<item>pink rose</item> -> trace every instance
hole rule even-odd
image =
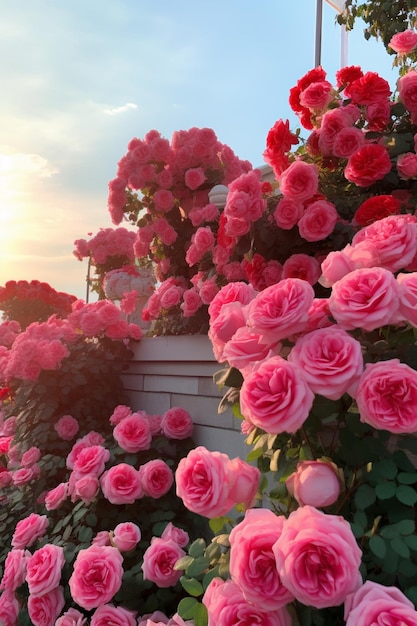
[[[379,267],[354,270],[334,284],[329,300],[329,306],[331,313],[341,328],[348,330],[361,328],[367,331],[371,331],[381,326],[396,322],[398,318],[399,296],[397,283],[391,271]]]
[[[100,445],[92,445],[84,448],[80,451],[74,463],[73,472],[80,477],[84,475],[93,475],[98,476],[104,472],[105,464],[110,458],[110,451]]]
[[[110,423],[114,425],[116,425],[121,422],[124,418],[129,416],[133,413],[130,407],[126,405],[117,405],[109,419]]]
[[[74,608],[71,608],[55,621],[55,626],[85,626],[87,619],[81,612]]]
[[[322,241],[332,233],[339,218],[337,211],[333,203],[325,200],[317,200],[308,206],[298,223],[298,228],[301,237],[310,242]]]
[[[138,622],[138,626],[160,626],[160,625],[164,626],[168,624],[169,618],[162,612],[157,610],[150,614],[146,614],[141,617],[139,617]]]
[[[417,371],[396,359],[391,359],[375,363],[367,364],[364,372],[359,382],[359,386],[356,398],[360,414],[361,421],[369,424],[378,430],[386,430],[395,434],[412,433],[417,432],[417,417],[415,409],[417,398]]]
[[[118,524],[113,531],[113,535],[112,540],[115,546],[122,552],[128,552],[136,548],[137,545],[141,538],[141,532],[138,526],[131,522],[124,522]]]
[[[391,38],[389,43],[389,47],[397,53],[400,54],[408,54],[417,47],[417,33],[411,29],[407,29],[407,30],[400,32],[395,33]]]
[[[372,581],[368,580],[354,593],[349,596],[345,605],[345,614],[346,626],[375,626],[382,619],[386,626],[414,626],[417,622],[417,613],[412,602],[396,587],[389,587],[381,585]]]
[[[283,196],[302,202],[313,196],[318,191],[318,171],[315,165],[299,160],[294,162],[281,174],[280,185],[280,190]]]
[[[235,504],[229,496],[230,487],[233,479],[229,467],[229,456],[219,452],[211,452],[202,446],[198,446],[179,462],[175,475],[176,483],[176,493],[183,501],[185,506],[191,511],[206,517],[217,517],[226,514]]]
[[[340,493],[340,483],[337,474],[337,469],[332,463],[321,461],[302,461],[297,464],[296,471],[289,476],[286,480],[286,485],[289,492],[297,501],[301,506],[308,505],[319,508],[329,506],[336,502]]]
[[[286,197],[282,197],[278,203],[273,215],[277,226],[285,230],[290,230],[298,223],[304,212],[304,208],[302,202],[293,200],[292,198]]]
[[[210,226],[205,226],[197,229],[192,238],[192,241],[194,245],[201,255],[213,249],[215,243],[215,239],[212,231]]]
[[[135,453],[143,450],[147,450],[150,448],[152,437],[150,430],[149,423],[140,413],[134,413],[129,416],[125,417],[121,422],[117,424],[113,431],[113,435],[119,446],[125,451],[131,453]]]
[[[112,604],[100,605],[91,617],[90,626],[136,626],[135,612],[124,608],[120,606],[117,607]]]
[[[20,606],[15,593],[10,591],[6,591],[1,594],[0,599],[0,623],[5,626],[16,626],[18,622],[18,618],[20,613]]]
[[[35,466],[30,467],[26,468],[21,468],[17,470],[12,473],[12,480],[14,485],[18,487],[23,486],[27,484],[36,478],[40,474],[35,474],[34,468],[39,466]]]
[[[182,570],[175,570],[174,566],[178,560],[186,554],[175,541],[154,537],[143,556],[143,563],[142,567],[144,579],[149,580],[157,584],[159,588],[164,588],[175,585],[178,581],[182,574]]]
[[[123,573],[123,558],[120,553],[116,548],[108,546],[103,546],[93,545],[88,548],[79,551],[73,566],[73,572],[69,581],[69,585],[72,598],[79,605],[86,610],[90,610],[110,601],[119,590],[121,586]]]
[[[229,365],[238,369],[245,375],[245,372],[250,372],[253,365],[266,359],[271,355],[271,348],[270,344],[264,342],[260,334],[244,326],[238,329],[229,341],[224,345],[223,354],[224,359],[228,361]]]
[[[187,187],[192,190],[195,190],[203,184],[207,179],[206,175],[201,167],[197,167],[195,168],[191,168],[186,171],[184,179]]]
[[[12,539],[11,544],[15,548],[21,548],[30,547],[36,540],[44,535],[49,524],[49,521],[46,515],[40,515],[33,513],[31,514],[17,523]]]
[[[187,289],[183,294],[183,301],[180,307],[182,311],[184,317],[190,317],[194,315],[198,309],[202,306],[202,302],[198,292],[195,288]]]
[[[45,506],[48,511],[58,509],[68,496],[68,483],[60,483],[58,486],[48,492],[45,497]]]
[[[63,548],[53,544],[46,544],[41,548],[34,552],[27,564],[27,572],[26,579],[29,589],[29,593],[33,596],[41,596],[51,591],[59,585],[62,571],[65,561]]]
[[[229,461],[229,469],[232,475],[232,484],[229,493],[229,497],[237,504],[242,504],[247,509],[253,505],[259,486],[260,477],[261,475],[259,469],[247,463],[239,458],[235,458]]]
[[[139,476],[143,489],[145,495],[154,498],[160,498],[168,492],[173,484],[174,478],[171,468],[162,459],[154,459],[147,462],[139,468]]]
[[[101,478],[101,488],[106,499],[113,504],[131,504],[143,496],[143,491],[138,471],[130,465],[125,463],[121,463],[112,467],[103,474]]]
[[[282,279],[291,278],[298,278],[304,280],[314,286],[320,277],[321,271],[319,262],[312,256],[302,253],[293,254],[285,260],[282,270]]]
[[[162,418],[161,425],[162,432],[165,437],[180,440],[188,438],[192,435],[193,427],[193,422],[190,413],[186,410],[179,407],[174,407],[165,412]]]
[[[71,498],[73,502],[79,497],[87,505],[91,503],[95,498],[98,493],[100,484],[97,476],[93,475],[87,474],[78,478],[76,473],[74,477],[72,496]]]
[[[161,188],[155,192],[154,197],[155,206],[156,210],[164,213],[168,212],[173,208],[175,201],[174,196],[170,190]]]
[[[210,321],[217,318],[223,306],[232,302],[238,302],[243,305],[247,304],[255,297],[256,293],[252,286],[242,282],[234,282],[236,283],[231,283],[223,287],[214,297],[209,306]]]
[[[401,76],[397,82],[397,86],[400,98],[404,105],[412,114],[417,112],[417,72],[414,70],[410,70],[403,76]]]
[[[26,575],[27,565],[28,561],[31,556],[30,551],[19,549],[12,549],[7,555],[4,564],[3,576],[0,583],[0,589],[4,589],[8,592],[13,592],[24,583]],[[1,622],[1,614],[0,616],[0,624]]]
[[[294,599],[293,595],[283,586],[278,573],[274,554],[272,548],[280,536],[284,522],[284,516],[278,516],[266,509],[251,509],[246,512],[244,520],[232,529],[229,538],[231,548],[230,557],[230,572],[232,579],[238,584],[247,600],[260,608],[270,611],[283,607]]]
[[[303,506],[295,511],[285,520],[282,533],[273,547],[278,572],[284,585],[301,603],[318,608],[337,606],[343,603],[348,595],[357,589],[361,582],[359,570],[362,553],[357,544],[349,524],[343,517],[324,513],[310,506]]]
[[[364,267],[373,267],[379,265],[379,254],[375,246],[370,242],[365,241],[359,242],[353,246],[349,244],[343,249],[339,251],[331,251],[321,264],[322,274],[319,281],[324,287],[330,287],[336,282],[355,269],[360,269]]]
[[[343,158],[348,158],[355,152],[365,144],[365,135],[361,129],[350,127],[344,127],[336,136],[333,145],[333,154],[338,157]]]
[[[417,154],[409,152],[410,153],[403,153],[397,157],[397,170],[399,175],[401,179],[406,180],[413,179],[417,177]]]
[[[397,277],[397,281],[399,288],[400,308],[400,316],[405,320],[409,322],[414,326],[417,327],[417,272],[413,272],[408,274],[399,274]]]
[[[349,158],[344,172],[346,179],[360,187],[368,187],[372,185],[376,182],[383,179],[391,170],[392,165],[388,151],[382,144],[365,144],[353,153]]]
[[[78,422],[75,418],[70,415],[65,415],[58,420],[54,426],[54,428],[58,434],[58,436],[64,440],[69,441],[73,439],[79,430],[79,426]]]
[[[24,452],[21,459],[21,463],[23,467],[31,467],[40,460],[41,456],[41,452],[38,447],[33,446]]]
[[[209,623],[224,626],[233,626],[240,624],[270,626],[291,626],[292,622],[292,618],[285,607],[272,610],[266,610],[247,601],[241,588],[234,581],[230,580],[225,581],[219,578],[214,578],[208,586],[203,598],[203,604],[207,607]]]
[[[174,526],[170,521],[165,528],[160,539],[171,540],[178,544],[182,548],[186,547],[189,542],[189,536],[187,532],[182,529]]]
[[[303,377],[302,372],[295,364],[288,362],[280,356],[273,356],[259,365],[259,367],[247,376],[243,383],[240,394],[241,411],[245,418],[258,427],[269,433],[278,434],[285,432],[294,433],[301,427],[308,416],[314,400],[314,394]]]
[[[300,103],[302,106],[314,111],[321,111],[326,108],[333,98],[333,89],[331,83],[326,80],[314,82],[307,86],[300,94]]]
[[[110,539],[110,535],[109,531],[99,531],[92,540],[92,545],[109,546],[111,545]]]
[[[54,624],[58,616],[62,610],[65,604],[64,596],[62,587],[57,587],[42,596],[29,596],[27,604],[29,616],[32,622],[33,626],[44,626]]]
[[[337,400],[356,386],[363,371],[362,344],[338,326],[328,328],[318,329],[299,338],[287,358],[298,367],[312,391],[332,400]]]
[[[308,312],[314,298],[314,292],[312,286],[304,280],[293,278],[288,278],[263,290],[256,297],[247,307],[247,325],[264,337],[268,341],[278,341],[303,330],[308,320]]]

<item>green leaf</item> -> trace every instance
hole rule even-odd
[[[386,500],[391,498],[395,496],[397,488],[397,485],[395,481],[389,481],[377,484],[375,488],[375,493],[379,500]]]
[[[204,539],[200,538],[196,540],[195,540],[190,546],[188,550],[189,555],[196,558],[202,556],[203,556],[206,546]]]
[[[220,532],[230,520],[228,517],[226,517],[222,516],[222,517],[215,518],[211,518],[209,521],[209,525],[214,534],[216,534]]]
[[[396,498],[404,504],[412,506],[417,502],[417,494],[416,490],[409,486],[405,485],[399,485],[396,492]]]
[[[247,461],[249,462],[253,461],[257,459],[263,455],[263,451],[262,446],[251,451],[247,456]]]
[[[195,626],[207,626],[208,624],[208,615],[206,607],[201,603],[198,603],[195,608],[194,613],[194,622]]]
[[[370,549],[374,555],[381,559],[385,559],[387,548],[385,541],[378,535],[372,535],[369,540],[369,545]]]
[[[203,594],[204,590],[202,584],[194,578],[188,578],[184,576],[180,577],[180,582],[185,591],[192,596],[197,597]]]
[[[354,497],[355,503],[358,509],[365,509],[375,503],[376,497],[375,491],[367,484],[362,484],[358,489]]]
[[[415,473],[404,472],[400,472],[397,477],[398,482],[402,484],[410,485],[416,483],[417,481],[417,474]]]
[[[197,557],[187,568],[186,573],[191,577],[197,577],[202,575],[208,568],[210,564],[208,560],[204,557]]]
[[[194,558],[189,556],[185,556],[176,561],[174,568],[176,570],[185,570],[193,563],[194,559]]]
[[[185,620],[189,619],[193,619],[194,615],[195,608],[198,603],[198,601],[194,598],[187,597],[182,599],[179,603],[177,609],[178,614]]]
[[[414,520],[409,519],[405,519],[398,522],[397,525],[398,530],[401,535],[411,535],[415,530],[415,524]]]
[[[393,539],[392,539],[390,543],[392,549],[400,556],[407,559],[410,557],[410,551],[408,547],[401,537],[397,537]]]
[[[206,590],[208,586],[214,578],[219,577],[219,568],[215,567],[204,575],[202,583],[204,591]]]
[[[404,537],[404,541],[409,548],[414,551],[417,551],[417,535],[409,535]]]

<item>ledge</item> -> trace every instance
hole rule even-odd
[[[175,361],[179,362],[196,360],[217,363],[214,357],[211,343],[206,335],[181,335],[178,336],[144,337],[132,347],[135,360],[152,362],[153,361]]]

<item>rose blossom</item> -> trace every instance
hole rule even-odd
[[[161,536],[161,539],[172,540],[180,546],[180,547],[185,548],[189,542],[189,537],[188,533],[184,530],[175,526],[170,522],[169,522],[165,528]]]
[[[407,29],[407,30],[400,32],[395,33],[391,38],[389,43],[389,47],[397,53],[400,54],[408,54],[417,47],[417,33],[411,29]]]
[[[144,450],[148,450],[150,447],[152,436],[150,430],[148,421],[139,413],[134,413],[129,416],[125,417],[120,423],[116,425],[113,431],[113,435],[119,446],[125,451],[131,453],[135,453]]]
[[[414,179],[417,177],[417,154],[409,152],[408,153],[404,153],[398,156],[397,161],[397,170],[399,175],[401,179],[405,180]]]
[[[258,368],[247,376],[243,382],[240,394],[241,411],[245,418],[255,425],[269,433],[278,434],[285,432],[293,433],[300,428],[308,416],[314,400],[314,394],[303,377],[302,372],[296,365],[278,356],[273,356],[260,364]]]
[[[63,548],[53,544],[47,544],[34,552],[27,564],[27,572],[26,579],[29,589],[29,593],[33,596],[41,596],[51,591],[58,586],[65,561]]]
[[[230,366],[240,370],[245,376],[245,371],[249,373],[253,365],[264,360],[271,355],[271,346],[263,341],[259,333],[250,329],[245,326],[238,329],[229,341],[225,345],[223,351],[223,357],[226,359]]]
[[[45,497],[45,506],[48,511],[58,509],[60,506],[66,499],[68,495],[68,483],[64,483],[62,482],[56,487],[48,492]]]
[[[225,359],[223,355],[223,349],[226,344],[240,327],[244,327],[246,323],[246,308],[239,302],[231,302],[222,306],[218,315],[214,318],[210,320],[208,335],[212,345],[215,357],[218,362],[223,362]]]
[[[174,483],[174,477],[171,469],[162,459],[152,459],[139,468],[139,476],[143,489],[145,495],[154,498],[159,498],[166,494]]]
[[[100,445],[92,445],[84,448],[80,451],[74,463],[73,472],[80,477],[84,475],[93,475],[98,476],[104,472],[105,464],[110,459],[110,451]]]
[[[165,437],[180,440],[188,438],[192,435],[193,427],[193,422],[190,413],[186,410],[179,407],[173,407],[165,412],[162,418],[161,425],[162,432]]]
[[[105,498],[113,504],[131,504],[143,496],[143,490],[138,471],[130,465],[125,463],[121,463],[112,467],[103,474],[101,478],[101,487]]]
[[[71,499],[74,503],[78,497],[86,504],[89,505],[94,499],[98,493],[99,489],[99,481],[97,477],[93,475],[89,474],[79,477],[75,474],[73,474],[74,479],[72,482],[70,478],[72,488]]]
[[[113,532],[112,540],[115,546],[122,552],[128,552],[131,550],[135,549],[137,545],[141,538],[141,532],[138,526],[131,522],[124,522],[118,524],[115,528]]]
[[[255,296],[256,292],[253,287],[243,282],[234,282],[236,283],[231,283],[223,287],[214,297],[210,304],[208,310],[211,321],[217,318],[223,306],[233,302],[238,302],[244,305],[248,304]]]
[[[331,313],[342,329],[349,330],[361,328],[367,331],[371,331],[381,326],[396,322],[398,318],[398,285],[391,271],[378,267],[373,268],[365,268],[352,271],[334,284],[329,300],[329,306]]]
[[[301,237],[310,242],[320,241],[329,236],[333,231],[339,217],[334,204],[326,200],[317,200],[308,206],[298,223],[299,232]]]
[[[312,256],[303,253],[293,254],[285,260],[282,270],[282,278],[298,278],[304,280],[313,285],[317,282],[321,274],[319,261]]]
[[[329,506],[336,502],[340,493],[340,483],[337,474],[337,469],[331,462],[319,461],[302,461],[297,464],[296,471],[291,474],[286,480],[286,486],[290,494],[296,499],[300,506],[308,505],[319,508]]]
[[[280,190],[284,197],[288,197],[296,201],[304,201],[311,197],[317,192],[318,186],[318,171],[315,165],[307,163],[303,161],[295,161],[282,173],[280,181]]]
[[[38,447],[33,446],[23,453],[21,460],[21,465],[24,467],[29,467],[36,463],[40,460],[41,456],[41,452]],[[10,454],[9,457],[10,459]]]
[[[145,579],[155,583],[161,588],[165,588],[176,584],[181,576],[183,571],[174,569],[175,563],[186,554],[175,541],[155,537],[151,540],[151,544],[144,553],[142,567],[144,580]]]
[[[375,363],[367,364],[364,372],[360,380],[356,399],[358,406],[361,421],[369,424],[378,430],[386,430],[395,434],[412,433],[417,432],[417,417],[415,409],[417,398],[417,371],[396,359],[391,359]]]
[[[75,418],[70,415],[64,415],[55,423],[54,428],[58,434],[60,438],[66,441],[69,441],[75,437],[79,430],[79,426],[78,422]]]
[[[354,218],[356,223],[362,226],[367,226],[378,220],[382,219],[390,215],[399,213],[401,206],[401,202],[396,198],[389,194],[385,194],[377,196],[373,196],[362,202],[355,213]]]
[[[296,225],[302,216],[304,211],[303,204],[288,197],[282,197],[279,201],[273,214],[273,216],[277,226],[285,230],[290,230]]]
[[[230,576],[238,584],[247,600],[260,608],[267,610],[274,610],[284,606],[295,598],[282,584],[276,567],[276,563],[272,548],[280,536],[284,522],[284,516],[278,516],[266,509],[251,509],[246,512],[244,520],[232,529],[229,538],[231,548],[230,555]]]
[[[339,133],[336,136],[333,145],[333,155],[342,158],[348,158],[357,150],[364,145],[365,141],[364,133],[360,129],[352,127],[346,127],[341,129]]]
[[[331,83],[326,80],[318,81],[311,84],[300,93],[300,104],[304,107],[308,108],[313,111],[321,111],[326,108],[333,98],[332,87]]]
[[[191,168],[186,171],[184,177],[185,183],[190,190],[195,190],[203,184],[207,179],[206,175],[201,167],[197,167],[195,168]]]
[[[341,328],[336,326],[328,328],[318,329],[299,338],[288,356],[288,360],[297,365],[312,391],[332,400],[338,400],[347,392],[356,386],[363,371],[363,360],[361,343],[354,338]]]
[[[401,76],[397,82],[397,86],[400,98],[404,105],[412,114],[412,119],[417,111],[417,72],[414,70],[409,70],[405,75]]]
[[[79,551],[73,566],[73,572],[69,580],[69,584],[71,595],[74,601],[86,610],[90,610],[110,601],[119,590],[121,586],[123,573],[123,558],[120,553],[116,548],[108,546],[103,546],[93,545],[88,548]]]
[[[377,102],[388,100],[391,93],[391,90],[388,81],[381,77],[375,72],[367,72],[353,81],[349,87],[349,96],[354,104],[361,105],[368,105]]]
[[[377,144],[365,144],[353,153],[349,158],[344,173],[347,180],[355,184],[359,187],[368,187],[372,185],[376,182],[384,178],[391,170],[392,165],[388,151],[383,145]]]
[[[417,613],[412,602],[396,587],[386,586],[368,580],[354,593],[349,597],[345,603],[345,614],[346,626],[373,626],[379,624],[389,626],[414,626],[417,622]]]
[[[110,423],[114,425],[116,425],[126,417],[130,416],[132,413],[132,411],[130,407],[126,405],[119,405],[117,406],[116,406],[112,414],[109,419]]]
[[[357,544],[349,523],[343,517],[324,513],[310,506],[306,505],[291,513],[284,523],[282,533],[273,547],[277,568],[283,584],[301,603],[318,608],[338,606],[344,602],[348,594],[356,590],[361,581],[359,570],[362,553]]]
[[[40,515],[33,513],[16,523],[17,524],[12,538],[11,545],[15,548],[21,548],[30,547],[36,540],[44,535],[49,524],[49,521],[46,515]]]
[[[12,549],[7,555],[4,564],[3,576],[0,583],[0,588],[10,592],[14,591],[24,583],[26,575],[27,564],[31,554],[28,550],[18,549]],[[0,623],[1,621],[1,614],[0,616]]]
[[[322,275],[318,281],[325,287],[330,287],[336,282],[352,271],[357,269],[376,266],[380,264],[380,257],[377,248],[370,242],[363,241],[353,245],[347,244],[341,251],[331,251],[324,260],[321,267],[322,271]]]
[[[37,596],[29,595],[27,604],[29,616],[32,622],[33,626],[43,626],[56,623],[55,621],[62,610],[65,604],[64,596],[62,587],[57,587],[42,596]]]
[[[81,612],[74,608],[69,608],[64,614],[55,621],[55,626],[85,626],[87,619]]]
[[[417,327],[417,272],[414,272],[406,274],[399,274],[397,277],[397,283],[399,287],[399,297],[400,301],[399,308],[400,317],[411,323],[415,327]]]
[[[116,607],[113,603],[99,606],[91,617],[90,626],[136,626],[135,612],[124,608],[120,606]]]

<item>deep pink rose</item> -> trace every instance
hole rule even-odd
[[[400,32],[395,33],[391,38],[389,43],[389,47],[397,53],[402,54],[408,54],[417,47],[417,33],[411,29],[407,29],[407,30]]]
[[[210,226],[204,226],[197,229],[192,238],[192,242],[200,254],[200,255],[209,251],[213,249],[215,243],[215,239],[212,231]]]
[[[41,596],[51,591],[59,585],[63,566],[65,562],[63,547],[52,544],[46,544],[41,548],[34,552],[27,564],[27,572],[26,579],[29,589],[29,593],[33,596]]]
[[[278,356],[273,356],[260,364],[258,368],[248,375],[243,383],[240,394],[241,411],[245,418],[255,425],[269,433],[278,434],[285,432],[294,433],[301,427],[308,416],[314,400],[314,394],[302,376],[302,371],[295,365]]]
[[[55,423],[54,428],[58,434],[58,436],[64,440],[69,441],[73,439],[79,430],[79,426],[78,422],[75,418],[70,415],[64,415]]]
[[[246,308],[239,302],[231,302],[223,305],[218,315],[214,318],[210,320],[210,324],[208,336],[212,344],[214,354],[217,361],[222,363],[226,360],[223,353],[224,346],[233,336],[239,328],[244,327],[246,323]]]
[[[341,129],[339,133],[336,136],[333,145],[333,155],[342,158],[348,158],[361,147],[365,144],[365,136],[362,130],[354,127],[346,127]]]
[[[135,524],[131,522],[122,522],[117,525],[114,530],[112,540],[115,546],[122,552],[128,552],[135,549],[141,537],[141,532],[139,527]]]
[[[359,571],[362,553],[357,544],[349,524],[343,517],[324,513],[310,506],[303,506],[292,513],[285,521],[281,535],[273,546],[278,572],[285,587],[303,604],[319,608],[338,606],[344,602],[348,594],[356,590],[361,583],[361,577]]]
[[[202,302],[199,294],[195,288],[192,288],[185,291],[182,296],[184,300],[180,306],[184,317],[192,317],[196,312],[202,305]]]
[[[166,494],[174,483],[174,477],[171,468],[161,459],[152,459],[139,468],[139,475],[143,489],[145,495],[154,498],[159,498]]]
[[[35,596],[29,595],[27,604],[29,616],[32,622],[33,626],[49,626],[56,623],[55,622],[58,616],[62,610],[65,604],[64,596],[62,587],[57,587],[42,596]]]
[[[126,405],[117,405],[109,419],[110,423],[114,425],[115,426],[120,422],[126,417],[130,416],[132,413],[132,411],[130,407]]]
[[[396,165],[398,173],[401,179],[406,180],[413,179],[417,178],[417,154],[409,152],[410,153],[404,153],[398,156]]]
[[[155,192],[154,197],[155,207],[157,211],[161,211],[165,213],[169,211],[173,208],[175,201],[174,196],[170,190],[161,188]]]
[[[320,277],[321,271],[319,262],[313,256],[302,253],[293,254],[285,260],[282,270],[282,278],[298,278],[304,280],[314,286]]]
[[[193,512],[209,518],[224,515],[233,507],[234,503],[229,496],[230,487],[233,479],[229,467],[229,456],[219,452],[210,452],[201,445],[190,451],[188,455],[180,460],[175,474],[177,495],[181,498],[188,509]]]
[[[312,286],[304,280],[293,278],[288,278],[263,290],[256,297],[247,307],[247,325],[261,335],[265,337],[266,341],[278,341],[303,330],[308,320],[308,312],[314,298],[314,292]]]
[[[69,585],[72,598],[78,605],[87,610],[90,610],[110,601],[119,590],[121,586],[123,573],[123,558],[120,553],[116,548],[108,546],[103,546],[93,545],[88,548],[79,551],[73,566],[73,572],[69,581]]]
[[[246,283],[240,282],[234,282],[236,283],[231,283],[223,287],[214,297],[209,306],[210,321],[217,318],[223,306],[232,302],[238,302],[244,305],[248,304],[256,295],[254,288]]]
[[[301,506],[308,505],[319,508],[329,506],[336,502],[340,493],[340,483],[337,474],[337,469],[332,463],[321,461],[302,461],[297,464],[296,471],[291,474],[286,480],[286,485],[289,492],[297,501]]]
[[[167,539],[157,538],[153,537],[151,544],[144,553],[142,569],[144,578],[153,582],[161,588],[164,588],[175,585],[178,581],[182,574],[182,570],[174,570],[175,563],[186,554],[175,541]]]
[[[30,547],[36,540],[44,535],[49,524],[49,521],[46,515],[40,515],[33,513],[31,514],[17,523],[12,539],[11,544],[14,548],[21,548]]]
[[[299,338],[288,356],[288,360],[297,365],[312,391],[332,400],[338,400],[346,393],[355,388],[364,369],[361,343],[337,326],[328,328],[318,329]]]
[[[3,576],[0,583],[0,589],[4,589],[8,592],[13,592],[24,583],[26,575],[27,564],[31,555],[29,551],[20,549],[12,549],[7,555],[4,564]],[[0,624],[1,622],[1,613],[0,615]]]
[[[91,618],[90,626],[136,626],[135,612],[124,608],[120,606],[116,607],[114,604],[106,604],[98,607]]]
[[[214,578],[207,588],[203,598],[203,604],[207,607],[209,623],[214,625],[229,626],[233,626],[240,624],[270,626],[291,626],[292,622],[292,618],[285,607],[273,610],[265,610],[247,601],[243,593],[238,584],[231,580],[223,580],[219,578]]]
[[[74,608],[69,608],[66,612],[62,614],[62,616],[57,619],[54,626],[85,626],[87,619],[81,612]]]
[[[331,83],[326,80],[314,82],[307,86],[300,94],[300,103],[302,106],[314,111],[321,111],[326,108],[333,98],[333,89]]]
[[[125,451],[131,453],[135,453],[143,450],[147,450],[150,448],[152,437],[150,430],[149,423],[140,413],[134,413],[129,416],[125,417],[121,422],[116,425],[113,431],[113,435],[119,446]]]
[[[100,476],[103,472],[105,468],[105,463],[110,459],[110,451],[100,445],[91,445],[81,449],[74,463],[73,472],[79,476],[90,475]]]
[[[18,619],[20,611],[20,606],[15,593],[10,591],[4,591],[0,597],[0,623],[5,626],[16,626],[18,622]]]
[[[230,557],[230,573],[233,580],[238,584],[247,600],[259,608],[272,611],[284,606],[295,598],[282,584],[276,566],[275,557],[272,548],[281,534],[285,517],[276,515],[269,510],[261,508],[248,510],[243,521],[232,529],[229,538],[231,548]]]
[[[229,341],[225,345],[223,351],[223,357],[228,361],[229,365],[238,369],[245,375],[245,372],[249,372],[254,364],[262,361],[271,356],[271,347],[269,343],[264,343],[260,334],[244,326],[238,329]]]
[[[302,202],[294,200],[288,197],[282,197],[278,203],[273,215],[277,226],[285,230],[290,230],[298,223],[304,212],[304,208]]]
[[[41,452],[38,447],[34,446],[25,451],[22,456],[21,461],[21,465],[24,467],[31,467],[40,460],[41,456]]]
[[[417,399],[417,371],[396,359],[391,359],[384,361],[368,364],[360,380],[356,399],[360,414],[361,421],[369,424],[378,430],[386,430],[395,434],[412,433],[417,432],[417,415],[415,410]]]
[[[125,463],[120,463],[106,471],[101,478],[101,488],[106,499],[113,504],[131,504],[143,496],[143,490],[138,471],[130,465]]]
[[[317,200],[308,206],[298,223],[299,232],[301,237],[310,242],[321,241],[330,235],[333,231],[339,217],[334,204],[326,200]]]
[[[353,153],[349,158],[344,172],[346,179],[360,187],[368,187],[372,185],[376,182],[383,179],[391,170],[392,165],[388,151],[382,144],[365,144]]]
[[[307,163],[303,161],[295,161],[282,173],[280,181],[280,191],[284,196],[301,202],[313,196],[318,191],[318,171],[315,165]]]
[[[399,296],[397,283],[391,271],[379,267],[354,270],[345,276],[333,285],[332,293],[329,298],[329,306],[331,313],[341,328],[348,330],[359,328],[369,331],[391,323],[395,323],[398,319]]]
[[[397,277],[397,282],[399,286],[400,310],[400,316],[405,320],[410,322],[413,326],[417,327],[417,272],[413,272],[408,274],[399,274]]]
[[[187,532],[180,528],[175,526],[170,522],[169,522],[165,528],[161,536],[162,539],[172,540],[178,544],[182,548],[186,547],[189,542],[189,536]]]
[[[412,114],[417,112],[417,72],[414,70],[409,70],[405,75],[400,77],[397,83],[397,87],[399,92],[399,96],[404,105]]]
[[[417,623],[417,613],[412,602],[396,587],[390,587],[381,585],[372,581],[368,580],[354,593],[348,598],[345,604],[345,614],[346,626],[372,626],[380,624],[386,626],[415,626]]]
[[[185,183],[190,190],[195,190],[203,184],[207,178],[202,168],[197,166],[196,168],[192,168],[188,169],[185,173],[185,178],[184,176]]]
[[[188,438],[192,435],[193,427],[193,422],[190,413],[186,410],[179,407],[173,407],[164,413],[161,423],[162,432],[165,437],[179,440]]]
[[[48,492],[45,497],[45,506],[48,511],[58,509],[60,506],[66,499],[68,495],[68,483],[60,483],[58,486]]]

